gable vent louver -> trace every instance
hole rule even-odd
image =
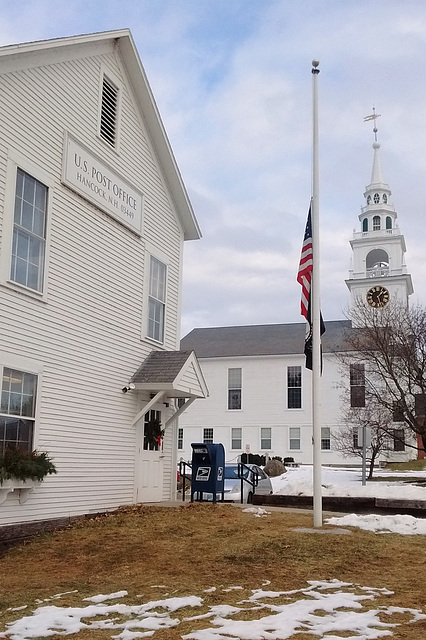
[[[118,90],[105,76],[103,80],[100,130],[101,137],[114,147],[116,143],[117,115],[118,101]]]

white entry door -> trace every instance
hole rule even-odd
[[[139,427],[141,431],[139,442],[138,469],[136,476],[136,502],[156,502],[162,500],[163,488],[163,444],[162,437],[157,435],[158,431],[162,427],[161,422],[161,412],[156,410],[152,410],[146,413],[143,422]]]

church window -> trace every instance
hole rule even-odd
[[[240,410],[242,407],[241,401],[242,399],[242,368],[228,368],[228,410]]]
[[[374,216],[373,219],[373,231],[376,230],[380,230],[381,226],[381,223],[380,216]]]
[[[365,407],[365,367],[363,363],[355,363],[350,365],[350,407]]]
[[[386,229],[392,229],[392,220],[390,216],[387,216],[386,219]]]
[[[367,205],[371,204],[371,195],[368,195],[367,200]]]
[[[380,197],[378,193],[375,193],[374,196],[374,204],[379,204],[380,200]]]
[[[388,199],[386,194],[383,194],[383,203],[387,204]]]
[[[368,230],[368,219],[364,217],[362,225],[362,230],[363,232],[367,232]]]
[[[301,403],[302,395],[302,375],[300,366],[289,366],[287,369],[287,407],[290,409],[300,409],[302,405]]]

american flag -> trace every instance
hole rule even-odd
[[[309,309],[309,303],[312,277],[313,261],[312,238],[311,215],[311,206],[309,209],[302,249],[297,278],[298,283],[302,286],[301,299],[301,313],[309,323],[310,322]]]
[[[310,299],[313,263],[312,229],[311,222],[311,206],[309,209],[308,216],[302,248],[297,278],[298,283],[302,286],[301,299],[301,314],[304,316],[308,323],[305,339],[305,346],[304,351],[306,358],[306,368],[312,370],[312,331],[311,310]],[[325,332],[325,326],[320,312],[320,336]],[[321,358],[321,370],[322,368],[322,356]]]

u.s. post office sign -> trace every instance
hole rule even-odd
[[[95,205],[138,234],[141,234],[142,226],[142,215],[143,199],[142,195],[120,176],[70,136],[66,134],[64,142],[64,157],[62,175],[62,182]]]

